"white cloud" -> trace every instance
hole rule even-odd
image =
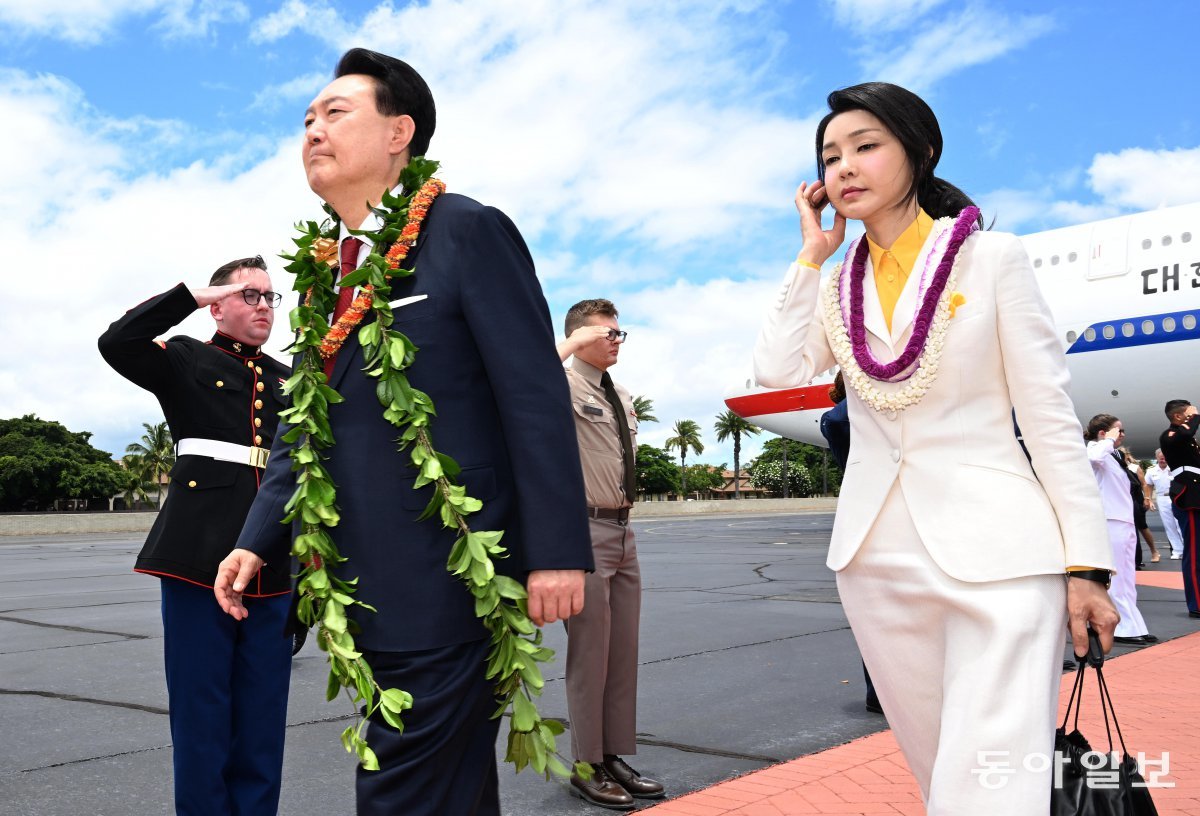
[[[284,105],[296,103],[307,104],[331,78],[330,72],[312,72],[282,83],[268,86],[257,92],[249,108],[271,111],[277,110]],[[300,121],[300,115],[296,114],[296,121]]]
[[[1125,208],[1150,209],[1200,201],[1200,147],[1187,149],[1161,150],[1131,148],[1115,153],[1102,153],[1095,156],[1088,172],[1090,187],[1108,203]]]
[[[1018,49],[1050,31],[1055,24],[1049,15],[1008,15],[980,5],[970,5],[932,25],[920,26],[915,37],[889,50],[877,54],[877,43],[867,42],[864,70],[874,78],[901,85],[919,93],[929,88],[939,80],[962,69],[981,64]]]
[[[247,7],[236,0],[36,0],[0,0],[0,23],[24,37],[43,36],[86,45],[98,44],[109,37],[118,24],[127,19],[162,12],[156,26],[167,38],[201,37],[208,35],[215,24],[243,21],[249,14]]]
[[[909,26],[928,11],[944,3],[946,0],[829,0],[829,4],[832,8],[835,21],[843,26],[852,27],[868,31],[889,31]]]
[[[307,2],[303,0],[286,0],[280,8],[256,21],[252,28],[251,39],[256,42],[272,42],[281,39],[294,31],[302,31],[321,39],[326,39],[345,26],[337,12],[326,2]]]

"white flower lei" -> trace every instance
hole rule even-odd
[[[855,359],[846,321],[849,309],[843,307],[840,282],[843,266],[842,262],[835,266],[824,291],[825,319],[826,330],[831,349],[843,375],[844,382],[852,388],[864,402],[877,412],[896,413],[919,403],[928,391],[936,377],[951,316],[950,301],[956,290],[957,269],[962,255],[961,249],[955,258],[935,310],[927,341],[914,365],[914,372],[897,391],[889,392],[880,389],[875,380],[865,373]],[[947,217],[934,222],[935,231],[952,228],[955,219]],[[847,253],[848,258],[854,248],[853,244]],[[920,298],[917,305],[918,312],[920,308]]]

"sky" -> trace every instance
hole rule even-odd
[[[829,91],[871,79],[899,83],[924,96],[939,117],[946,144],[938,173],[973,196],[997,229],[1021,234],[1200,200],[1200,102],[1195,55],[1200,9],[1192,0],[1134,3],[1104,0],[1052,3],[921,0],[662,0],[432,0],[423,3],[308,0],[0,0],[0,114],[6,123],[0,154],[0,244],[19,249],[29,268],[0,275],[0,314],[9,339],[0,363],[0,418],[32,413],[93,434],[93,444],[118,455],[162,414],[154,399],[106,368],[95,340],[126,309],[181,282],[200,287],[224,261],[259,253],[269,259],[279,291],[292,287],[275,256],[289,247],[295,221],[320,217],[319,203],[305,183],[300,156],[303,112],[346,49],[363,45],[405,59],[423,74],[435,95],[439,123],[430,149],[450,190],[500,208],[514,220],[531,248],[556,328],[571,304],[591,296],[613,299],[629,337],[613,375],[634,393],[652,398],[659,423],[643,423],[639,441],[661,446],[679,418],[698,421],[706,451],[688,460],[732,465],[732,445],[717,443],[712,428],[729,388],[747,381],[759,319],[801,241],[792,198],[799,182],[815,177],[813,137]],[[202,310],[171,332],[210,337],[213,322]],[[282,358],[289,337],[282,306],[269,349]],[[759,450],[765,434],[743,444],[743,464]]]

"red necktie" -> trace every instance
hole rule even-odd
[[[348,237],[342,241],[340,249],[340,271],[339,280],[357,268],[359,251],[361,243],[358,238]],[[337,321],[350,306],[354,299],[355,287],[340,287],[338,299],[332,315],[331,326]],[[337,357],[336,353],[325,361],[325,371],[327,378],[331,378]]]

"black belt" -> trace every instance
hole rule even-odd
[[[589,507],[587,509],[589,517],[597,519],[614,520],[620,524],[627,524],[629,517],[629,508],[614,509],[604,508]]]

